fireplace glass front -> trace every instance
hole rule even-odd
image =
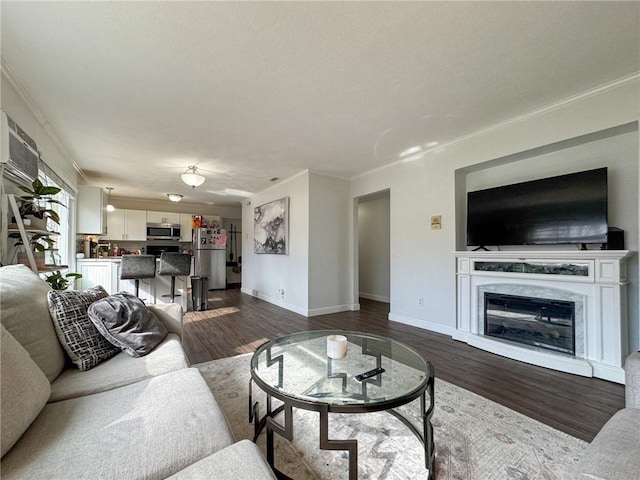
[[[540,298],[535,298],[485,292],[484,297],[484,335],[541,348],[564,354],[575,355],[575,302]]]

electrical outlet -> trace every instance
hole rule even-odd
[[[424,303],[424,299],[421,297],[419,298],[418,299],[418,305],[421,307],[423,307]]]

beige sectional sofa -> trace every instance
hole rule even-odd
[[[625,407],[617,412],[603,427],[593,440],[585,452],[577,466],[575,480],[640,480],[640,352],[636,352],[627,357],[625,364]]]
[[[199,371],[189,367],[181,345],[182,311],[176,304],[149,306],[171,333],[147,356],[135,358],[123,352],[87,371],[71,367],[53,326],[47,303],[48,285],[26,267],[19,264],[0,268],[0,303],[2,343],[1,376],[2,460],[0,466],[3,479],[167,479],[274,479],[273,473],[255,445],[247,440],[235,443],[227,422]]]

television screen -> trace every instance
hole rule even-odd
[[[598,169],[482,190],[467,193],[467,245],[480,247],[508,245],[571,244],[605,243],[607,239],[607,167]]]

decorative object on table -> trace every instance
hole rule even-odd
[[[285,197],[262,205],[254,208],[254,252],[260,254],[288,254],[289,207],[289,197]]]
[[[45,281],[55,290],[67,290],[72,278],[73,279],[77,279],[82,278],[82,274],[78,273],[71,272],[63,275],[60,270],[58,270],[48,275],[45,276]]]
[[[200,185],[205,182],[205,177],[201,175],[198,171],[198,167],[194,165],[195,166],[189,166],[186,171],[182,174],[180,176],[183,182],[188,185],[194,188]]]
[[[336,359],[344,358],[347,353],[347,337],[343,335],[328,335],[327,338],[327,355],[329,358]]]

